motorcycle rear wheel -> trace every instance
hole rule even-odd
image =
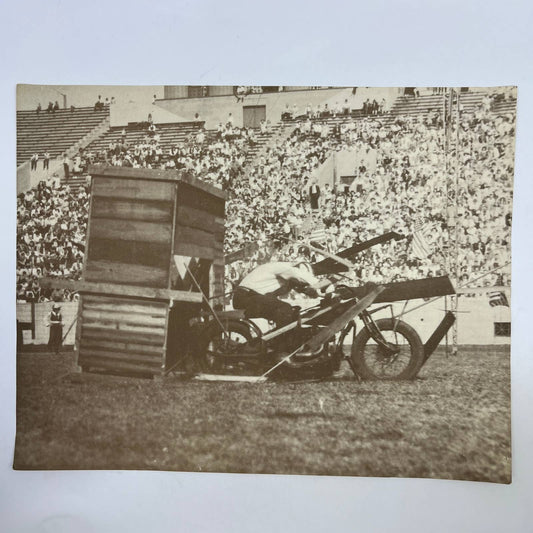
[[[424,347],[418,334],[412,327],[403,321],[392,319],[378,319],[374,323],[385,340],[397,349],[393,351],[382,346],[373,339],[366,326],[356,337],[351,349],[351,360],[356,374],[364,380],[410,380],[416,377],[424,361]]]

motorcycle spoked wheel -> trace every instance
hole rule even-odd
[[[352,345],[351,358],[356,374],[364,380],[410,380],[416,377],[424,361],[424,347],[420,338],[414,329],[405,322],[392,319],[378,319],[374,323],[385,340],[395,346],[397,350],[395,353],[377,343],[372,337],[367,327],[360,331]]]
[[[214,324],[207,329],[206,336],[201,345],[198,358],[199,365],[202,372],[210,374],[232,374],[237,375],[250,373],[250,366],[255,366],[243,362],[227,363],[223,357],[226,354],[233,354],[237,351],[242,348],[242,345],[251,341],[255,338],[249,327],[244,323],[237,321],[227,321],[223,323],[226,333],[222,329],[218,324]]]

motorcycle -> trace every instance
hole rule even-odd
[[[261,375],[280,379],[323,378],[330,376],[339,369],[341,363],[344,359],[358,378],[366,380],[409,380],[415,378],[428,356],[419,335],[410,325],[395,317],[374,319],[373,314],[384,307],[373,310],[368,309],[384,289],[383,285],[370,287],[365,294],[343,284],[337,284],[333,293],[322,299],[319,304],[299,311],[297,318],[287,325],[272,328],[264,333],[254,320],[259,317],[248,316],[241,310],[206,313],[195,321],[196,339],[196,360],[201,372],[208,374]],[[356,332],[356,320],[358,316],[364,325],[360,331]],[[351,346],[346,348],[350,335],[354,335]]]

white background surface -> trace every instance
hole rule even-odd
[[[1,333],[3,343],[0,378],[0,522],[2,531],[46,532],[135,531],[233,532],[316,531],[376,531],[471,532],[532,531],[533,379],[531,328],[531,265],[533,108],[532,37],[533,10],[530,2],[464,0],[432,2],[417,0],[350,2],[308,2],[142,1],[41,2],[20,0],[0,4],[0,48],[2,71],[0,118],[0,152],[3,183],[0,214],[2,219],[0,266],[3,286]],[[513,483],[509,487],[482,483],[425,480],[130,472],[16,472],[11,470],[15,431],[15,83],[62,84],[196,84],[412,86],[463,86],[518,85],[518,121],[513,238],[513,328],[512,369]]]

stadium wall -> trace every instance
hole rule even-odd
[[[237,102],[236,96],[221,96],[197,98],[183,98],[163,100],[157,100],[156,105],[188,121],[192,121],[197,112],[201,121],[205,121],[206,129],[215,129],[220,122],[226,123],[230,112],[234,118],[234,126],[243,127],[243,107],[250,106],[266,106],[266,119],[274,123],[278,122],[287,103],[292,110],[293,103],[297,105],[299,114],[304,114],[307,104],[316,107],[319,103],[322,107],[327,102],[329,107],[337,103],[342,104],[347,97],[352,108],[357,108],[354,102],[351,88],[341,88],[339,89],[324,89],[313,91],[294,91],[275,93],[252,94],[245,97],[243,102]]]
[[[473,298],[459,297],[458,327],[458,344],[463,345],[510,345],[510,336],[495,335],[495,328],[494,323],[510,323],[511,319],[510,307],[504,306],[490,307],[487,295],[482,295]],[[402,319],[415,328],[424,343],[428,339],[444,316],[445,304],[444,299],[440,299],[412,312],[408,311],[424,302],[419,300],[410,302]],[[35,308],[36,323],[35,340],[31,339],[31,331],[23,331],[24,344],[44,345],[48,343],[49,330],[46,326],[46,319],[51,310],[52,302],[36,303]],[[78,302],[66,302],[61,305],[64,324],[63,334],[65,335],[72,322],[77,315]],[[31,305],[27,303],[17,303],[17,320],[22,321],[31,321]],[[75,337],[75,325],[68,334],[64,345],[73,345]],[[401,313],[403,306],[403,302],[393,304],[395,313]],[[384,310],[374,315],[377,318],[390,316],[390,311]],[[309,300],[305,302],[293,301],[294,305],[309,304]],[[363,326],[358,323],[358,331]],[[449,339],[451,345],[451,332]]]
[[[58,157],[50,160],[48,169],[43,169],[41,160],[40,162],[39,160],[37,169],[32,171],[30,169],[30,161],[25,162],[17,168],[17,196],[24,193],[30,189],[36,187],[39,182],[54,179],[59,180],[64,174],[62,162],[62,159]]]
[[[225,90],[221,94],[195,98],[179,97],[156,100],[155,104],[122,103],[111,106],[110,122],[112,127],[123,127],[129,123],[146,121],[150,113],[155,124],[186,122],[194,121],[197,112],[201,121],[205,121],[206,129],[215,129],[220,122],[226,123],[230,112],[234,118],[234,125],[243,127],[243,108],[249,106],[265,106],[266,118],[273,124],[279,121],[287,104],[292,111],[294,103],[298,109],[298,114],[304,114],[309,103],[314,110],[319,103],[322,107],[327,103],[331,109],[337,103],[342,105],[347,98],[351,109],[361,109],[366,99],[381,101],[385,99],[385,110],[391,108],[401,89],[395,88],[376,88],[358,87],[355,96],[351,88],[341,88],[310,90],[292,90],[274,93],[251,94],[243,98],[244,102],[238,101],[234,94],[228,95]],[[226,86],[213,86],[211,90],[219,88],[224,90]],[[166,94],[181,94],[178,92],[166,91]]]
[[[49,329],[46,325],[48,317],[52,309],[53,302],[35,303],[35,339],[32,339],[32,334],[30,330],[23,331],[23,337],[24,345],[44,345],[48,343],[49,335]],[[78,302],[65,302],[61,304],[61,312],[64,324],[63,329],[63,335],[65,335],[69,327],[77,315],[78,306]],[[27,303],[17,303],[16,308],[16,317],[18,321],[31,322],[31,304]],[[75,324],[70,330],[64,342],[65,345],[74,345],[76,328]]]

